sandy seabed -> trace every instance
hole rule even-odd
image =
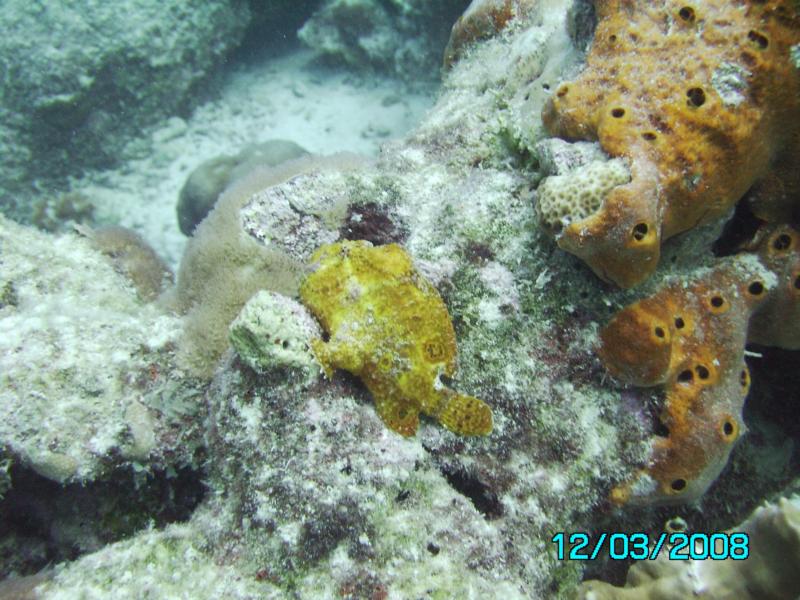
[[[413,92],[398,80],[322,67],[315,63],[313,53],[307,50],[296,50],[277,57],[235,67],[225,78],[215,98],[197,107],[187,120],[174,116],[147,138],[133,141],[129,146],[130,159],[116,169],[92,173],[73,183],[72,189],[89,197],[96,207],[95,216],[99,222],[120,224],[138,231],[174,269],[179,263],[187,238],[179,231],[175,208],[181,187],[192,170],[203,161],[222,155],[234,155],[248,144],[274,139],[292,140],[312,153],[325,154],[346,151],[375,157],[384,141],[402,136],[416,125],[434,102],[435,90],[432,85]]]

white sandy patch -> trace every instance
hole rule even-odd
[[[385,141],[402,136],[419,122],[434,100],[433,94],[412,93],[396,80],[321,69],[311,65],[312,53],[304,49],[271,60],[237,68],[228,76],[218,98],[199,106],[187,121],[174,117],[146,138],[131,142],[130,151],[134,158],[116,169],[90,174],[73,184],[73,189],[84,193],[96,204],[96,215],[101,222],[116,223],[136,229],[173,268],[179,263],[186,240],[178,229],[175,208],[179,192],[190,171],[204,161],[224,154],[235,155],[247,144],[279,138],[294,141],[313,153],[324,154],[347,151],[374,156]]]

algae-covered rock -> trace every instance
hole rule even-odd
[[[433,80],[436,76],[452,24],[467,4],[466,0],[445,0],[438,2],[428,2],[424,0],[390,0],[386,2],[374,0],[327,0],[298,32],[299,38],[323,57],[360,69],[376,70],[410,80]]]
[[[70,175],[78,175],[85,167],[105,167],[119,160],[125,143],[149,126],[195,102],[197,87],[241,40],[251,15],[246,4],[235,0],[187,1],[126,0],[122,2],[106,3],[86,0],[64,3],[33,3],[22,0],[9,0],[3,3],[0,49],[3,89],[0,98],[0,186],[5,190],[28,190],[28,180],[59,181]],[[15,201],[10,193],[0,204],[4,212],[12,211],[17,218],[31,218],[29,204]]]
[[[14,301],[0,306],[0,446],[6,446],[11,457],[45,477],[58,482],[91,480],[110,469],[131,463],[147,466],[163,464],[167,456],[176,463],[190,463],[198,445],[197,428],[182,422],[197,410],[182,399],[197,394],[189,383],[173,379],[170,352],[180,332],[180,321],[153,304],[142,304],[130,283],[86,240],[74,235],[51,236],[13,223],[0,216],[0,242],[2,246],[2,287],[13,289]]]
[[[422,274],[437,288],[452,317],[459,350],[459,368],[448,386],[491,403],[495,430],[485,438],[462,438],[436,425],[435,420],[421,417],[417,437],[406,440],[384,427],[370,395],[352,378],[334,370],[332,379],[318,379],[310,385],[294,379],[257,376],[233,359],[221,362],[208,393],[210,478],[209,520],[204,521],[210,547],[227,549],[223,558],[248,573],[266,569],[269,578],[306,596],[334,595],[340,589],[384,590],[401,598],[427,594],[444,598],[499,593],[508,598],[542,597],[551,586],[571,589],[578,577],[576,568],[562,569],[549,548],[550,531],[584,524],[604,498],[602,480],[625,477],[628,465],[644,457],[646,434],[610,387],[592,357],[597,325],[587,312],[576,318],[562,307],[593,292],[589,310],[595,315],[604,305],[593,280],[576,275],[571,265],[549,255],[546,236],[535,239],[534,209],[521,193],[525,180],[498,169],[481,169],[468,174],[422,158],[412,149],[395,148],[377,165],[348,173],[351,197],[391,198],[391,218],[403,221],[409,236],[405,245]],[[338,178],[305,177],[253,197],[264,209],[279,191],[297,204],[310,196],[335,200],[341,188]],[[273,236],[270,220],[247,219],[246,231],[255,238]],[[533,285],[545,267],[556,271],[554,284],[537,290]],[[375,356],[387,351],[376,335]],[[348,287],[354,301],[361,295],[357,285]]]
[[[173,525],[161,531],[153,530],[144,532],[128,540],[115,543],[97,552],[85,556],[76,562],[59,565],[46,581],[35,586],[36,597],[45,600],[65,600],[73,598],[93,598],[110,597],[125,599],[180,597],[200,600],[226,598],[233,600],[251,600],[282,597],[273,586],[237,572],[230,567],[217,565],[204,548],[202,538],[191,525]]]

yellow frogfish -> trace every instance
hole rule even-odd
[[[455,433],[463,435],[486,435],[492,431],[492,413],[488,405],[475,397],[460,394],[446,387],[439,378],[452,376],[455,372],[457,350],[454,330],[446,307],[433,285],[414,268],[411,258],[400,245],[392,244],[375,247],[367,241],[345,241],[321,246],[310,259],[312,271],[301,285],[300,297],[330,336],[327,342],[317,339],[312,341],[312,350],[329,378],[336,368],[348,371],[361,379],[373,396],[379,416],[389,428],[404,436],[412,436],[418,428],[420,412],[430,416]]]

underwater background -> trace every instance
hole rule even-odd
[[[0,598],[800,598],[800,551],[800,412],[800,7],[791,0],[626,1],[606,0],[140,0],[0,1],[0,381]]]

